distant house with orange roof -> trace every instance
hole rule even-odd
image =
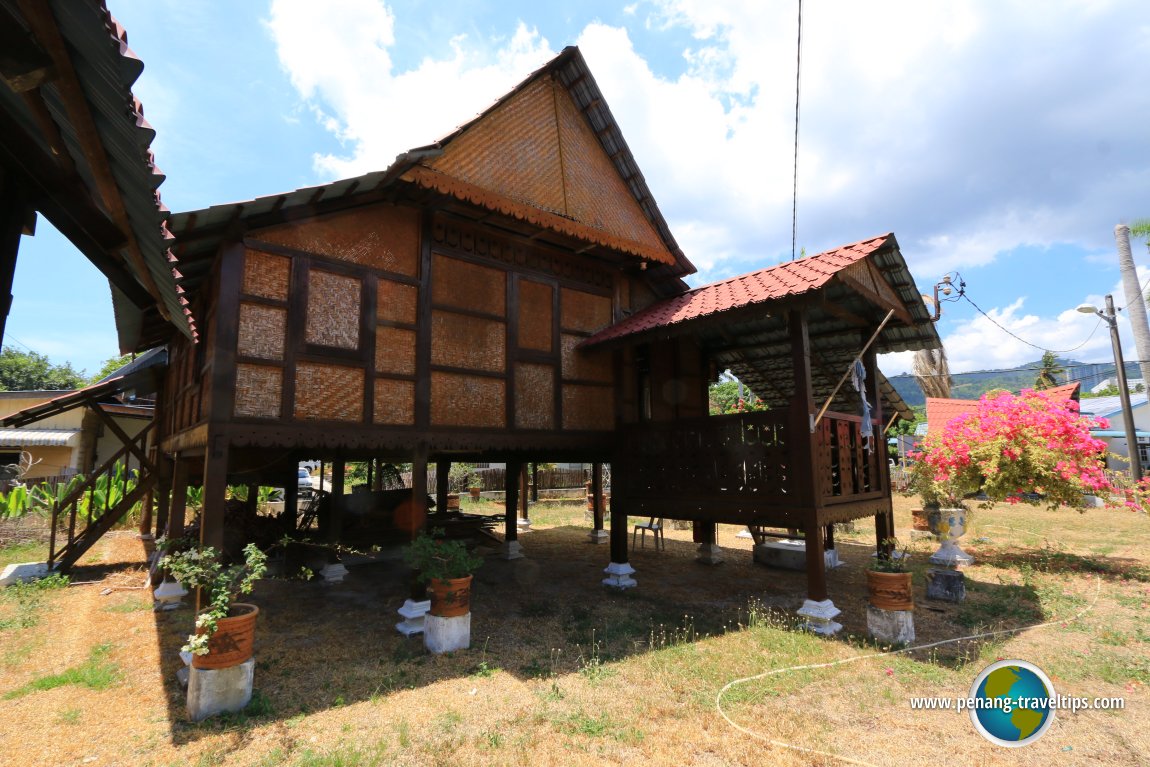
[[[927,435],[942,431],[951,421],[960,416],[977,411],[979,400],[935,398],[926,398]],[[1080,382],[1071,383],[1045,390],[1046,394],[1057,400],[1070,400],[1079,401],[1080,393]]]

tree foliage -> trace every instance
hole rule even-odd
[[[90,378],[90,383],[95,383],[107,377],[129,363],[133,360],[134,355],[129,354],[128,354],[108,358],[101,366],[101,368]]]
[[[1054,353],[1050,351],[1045,351],[1041,360],[1041,367],[1036,378],[1034,386],[1035,390],[1044,390],[1057,386],[1057,377],[1065,373],[1064,369],[1057,360]]]
[[[66,390],[80,388],[86,384],[87,380],[83,373],[74,369],[69,361],[56,366],[44,355],[32,351],[24,352],[5,346],[0,354],[0,390],[15,391],[54,390]]]

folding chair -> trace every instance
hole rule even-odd
[[[648,530],[653,533],[655,544],[657,550],[661,549],[665,550],[665,541],[663,531],[663,518],[652,517],[646,522],[635,523],[632,538],[632,551],[635,547],[635,543],[636,535],[642,532],[642,540],[641,547],[645,549],[645,537]]]

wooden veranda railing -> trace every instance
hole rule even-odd
[[[820,506],[879,498],[886,492],[880,431],[876,431],[874,450],[863,450],[860,417],[828,411],[813,434],[815,466],[803,466],[806,440],[792,438],[793,422],[786,411],[766,411],[631,425],[623,429],[614,488],[616,497],[624,497],[631,513],[745,524],[771,523],[787,526],[802,526],[802,510],[816,500]]]
[[[52,528],[49,546],[48,567],[67,571],[103,535],[132,509],[156,483],[155,467],[147,456],[148,439],[156,423],[151,421],[140,433],[124,442],[123,446],[97,469],[77,483],[52,505]]]

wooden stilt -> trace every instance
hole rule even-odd
[[[517,461],[507,463],[504,482],[505,496],[505,540],[503,550],[504,557],[510,559],[522,557],[521,548],[518,539],[518,516],[521,474],[522,464]]]
[[[189,465],[187,458],[182,458],[177,454],[172,466],[172,487],[169,520],[168,518],[167,534],[169,538],[182,537],[184,533],[186,513]]]
[[[204,458],[203,469],[203,491],[200,533],[200,541],[203,546],[209,546],[222,553],[224,541],[224,527],[227,481],[228,457],[229,450],[226,441],[220,437],[214,437]]]
[[[446,513],[448,506],[448,501],[447,497],[450,489],[449,482],[449,477],[451,462],[441,460],[436,462],[436,508],[439,513]]]

